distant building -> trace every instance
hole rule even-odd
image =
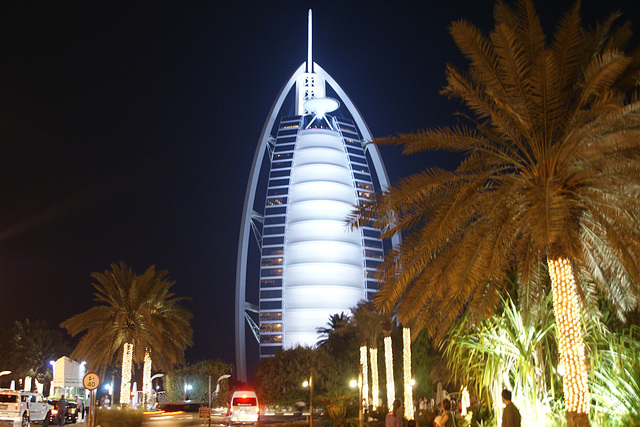
[[[384,250],[379,231],[369,227],[349,231],[346,225],[347,217],[359,203],[370,199],[376,189],[388,187],[388,179],[379,153],[375,145],[364,145],[373,139],[365,122],[342,88],[311,57],[311,11],[309,11],[308,59],[293,74],[277,97],[264,126],[254,158],[246,194],[239,242],[236,285],[236,360],[238,380],[246,380],[246,358],[245,323],[249,324],[255,337],[259,340],[260,358],[271,357],[278,349],[299,345],[314,346],[318,339],[316,328],[327,326],[330,315],[345,312],[377,291],[375,272],[383,257]],[[248,260],[252,232],[255,236],[260,256],[258,306],[247,301]]]
[[[66,356],[62,356],[54,362],[51,362],[53,371],[53,379],[51,385],[50,395],[58,397],[64,393],[67,397],[79,395],[84,396],[85,393],[82,381],[85,374],[85,363],[79,363],[71,359]]]

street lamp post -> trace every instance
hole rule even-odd
[[[350,385],[353,388],[357,386],[359,393],[358,399],[359,403],[359,427],[363,427],[364,422],[363,409],[362,383],[362,365],[360,365],[359,373],[357,383],[356,380],[351,380]]]
[[[214,394],[214,396],[218,397],[217,396],[220,390],[220,381],[224,379],[230,378],[232,376],[229,374],[224,374],[218,378],[216,388]],[[209,407],[213,406],[212,405],[211,384],[211,376],[209,376]]]
[[[310,373],[310,377],[308,381],[304,380],[303,387],[309,387],[310,397],[310,404],[309,427],[313,427],[313,382],[314,368],[311,368]]]

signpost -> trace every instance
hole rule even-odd
[[[88,427],[92,427],[95,426],[95,399],[96,401],[95,390],[100,386],[100,379],[99,375],[93,372],[89,372],[84,376],[83,381],[83,385],[85,389],[90,390],[90,403],[88,407]]]

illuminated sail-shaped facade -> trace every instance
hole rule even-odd
[[[271,357],[277,350],[302,345],[314,346],[318,338],[316,328],[325,327],[332,314],[347,312],[360,301],[369,297],[377,290],[375,271],[383,256],[383,243],[379,238],[379,231],[369,227],[351,230],[346,227],[346,218],[358,203],[371,199],[374,190],[388,187],[388,179],[377,147],[364,144],[372,140],[368,127],[351,101],[337,83],[311,59],[311,14],[310,10],[308,58],[291,77],[278,96],[265,123],[254,158],[246,195],[239,242],[236,291],[236,357],[238,378],[246,381],[246,357],[245,326],[249,324],[259,341],[260,357]],[[253,230],[260,255],[259,278],[252,279],[247,267]],[[258,304],[247,302],[247,280],[259,280]],[[290,109],[286,102],[295,104],[294,114],[284,115],[281,111]],[[257,321],[250,313],[257,313]]]

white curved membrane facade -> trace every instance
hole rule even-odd
[[[369,227],[348,231],[346,227],[347,216],[357,204],[369,199],[375,189],[385,190],[390,184],[376,145],[364,145],[373,139],[366,123],[353,103],[333,78],[311,59],[311,12],[309,12],[309,59],[295,71],[278,95],[266,119],[254,156],[246,192],[239,239],[236,272],[236,374],[239,381],[247,381],[247,325],[258,341],[260,358],[270,357],[279,350],[300,344],[314,346],[318,339],[316,328],[326,326],[330,315],[349,311],[357,302],[374,294],[378,288],[375,272],[383,257],[383,244],[379,237],[379,231]],[[256,243],[260,252],[259,295],[247,290],[255,287],[248,258]],[[295,115],[286,115],[291,105],[285,105],[293,99]],[[266,185],[266,198],[258,197],[259,190]],[[326,85],[336,93],[327,98]],[[256,240],[252,247],[252,233]]]
[[[293,157],[289,190],[288,209],[285,230],[283,282],[283,335],[282,342],[284,349],[299,345],[314,346],[318,338],[316,328],[325,325],[331,315],[347,311],[366,296],[365,273],[361,231],[349,231],[344,220],[358,203],[353,183],[354,179],[340,132],[326,129],[300,130]]]

